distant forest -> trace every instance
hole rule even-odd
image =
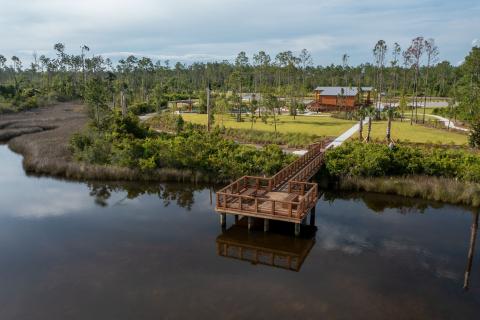
[[[12,105],[18,109],[26,109],[46,101],[64,101],[83,97],[88,81],[95,78],[107,88],[112,103],[119,104],[122,95],[130,103],[148,103],[159,108],[165,106],[167,101],[174,99],[199,98],[208,85],[216,92],[232,92],[236,94],[248,92],[272,92],[279,96],[308,96],[316,86],[346,86],[351,87],[370,86],[390,97],[434,96],[449,97],[461,100],[468,92],[472,93],[479,82],[478,69],[478,48],[473,48],[470,56],[474,62],[456,66],[447,61],[438,61],[439,52],[434,39],[414,38],[408,48],[402,48],[396,43],[389,45],[380,39],[372,49],[372,61],[351,67],[348,54],[342,55],[342,65],[315,66],[310,53],[305,48],[297,55],[290,51],[281,52],[272,56],[262,50],[250,57],[244,52],[239,53],[234,62],[195,62],[188,65],[178,62],[174,64],[169,61],[154,61],[147,57],[130,56],[115,63],[108,58],[92,54],[89,47],[82,46],[79,54],[69,54],[63,42],[54,45],[55,57],[33,55],[33,61],[26,67],[16,55],[8,59],[0,54],[0,110]],[[469,98],[479,100],[477,96]]]

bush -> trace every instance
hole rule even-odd
[[[155,134],[145,129],[134,116],[124,118],[116,114],[106,120],[98,127],[91,127],[88,133],[74,135],[70,141],[70,145],[76,159],[90,163],[127,167],[147,171],[162,168],[189,169],[193,171],[211,174],[221,180],[238,177],[245,174],[271,175],[287,164],[294,160],[295,156],[286,154],[277,146],[270,145],[260,150],[250,146],[241,145],[223,138],[219,130],[209,133],[188,125],[182,131],[175,135],[167,133]],[[172,116],[179,122],[180,117]]]
[[[152,103],[146,102],[143,102],[139,103],[135,103],[128,107],[129,112],[133,113],[135,115],[139,115],[149,113],[156,112],[158,108]]]
[[[480,157],[475,153],[464,150],[454,150],[435,147],[427,148],[398,145],[391,149],[385,145],[379,144],[364,144],[357,142],[349,142],[335,149],[331,150],[326,153],[325,162],[328,173],[333,176],[366,177],[394,176],[411,175],[424,175],[440,177],[460,179],[465,181],[480,182]]]
[[[480,120],[477,120],[473,122],[471,126],[471,131],[469,135],[469,145],[474,148],[480,148]]]

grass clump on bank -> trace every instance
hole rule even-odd
[[[152,172],[162,168],[185,169],[214,175],[219,181],[237,177],[245,174],[254,175],[270,175],[292,161],[296,157],[284,154],[279,147],[271,145],[259,150],[253,147],[241,145],[223,138],[218,130],[211,133],[206,133],[187,125],[185,129],[177,128],[178,134],[166,133],[155,133],[148,129],[138,122],[138,118],[132,115],[124,117],[115,112],[103,119],[99,125],[91,125],[86,132],[74,135],[71,140],[71,148],[76,159],[90,164],[107,165],[137,169],[144,173]]]
[[[402,196],[419,198],[456,204],[462,204],[476,207],[480,206],[480,184],[451,179],[427,176],[391,177],[354,177],[344,176],[339,181],[338,187],[343,190],[349,190],[393,194]]]

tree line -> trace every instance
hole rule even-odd
[[[431,39],[425,40],[421,37],[414,39],[411,46],[402,50],[396,42],[389,51],[386,42],[381,39],[374,47],[372,61],[355,66],[349,65],[349,54],[342,55],[342,65],[315,66],[310,53],[305,48],[297,56],[291,51],[285,51],[272,56],[262,50],[250,57],[243,51],[238,54],[234,62],[225,61],[217,62],[195,62],[189,65],[178,62],[172,65],[169,60],[155,61],[148,57],[129,56],[114,63],[108,58],[104,58],[100,55],[89,55],[90,47],[82,46],[79,54],[69,54],[64,44],[58,43],[54,45],[55,57],[33,55],[32,62],[25,67],[16,55],[8,59],[0,54],[0,83],[13,85],[13,90],[17,91],[26,86],[47,92],[53,92],[62,98],[82,97],[87,80],[92,77],[102,75],[106,78],[113,92],[118,92],[123,88],[128,90],[132,100],[139,101],[146,101],[156,98],[162,93],[179,93],[192,95],[210,85],[213,90],[232,90],[240,92],[260,92],[273,88],[284,91],[293,90],[299,95],[309,94],[316,86],[373,86],[382,91],[390,91],[397,95],[401,93],[441,96],[448,96],[458,76],[458,68],[445,61],[437,62],[438,50]]]

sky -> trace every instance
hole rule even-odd
[[[372,48],[379,39],[385,40],[390,47],[397,41],[404,49],[416,35],[435,39],[440,51],[439,60],[447,60],[456,65],[462,61],[473,45],[480,45],[480,0],[404,0],[400,1],[380,0],[242,0],[14,0],[0,0],[0,53],[7,57],[17,55],[25,62],[31,61],[32,52],[53,56],[53,45],[58,42],[65,43],[68,53],[79,53],[81,45],[88,45],[91,50],[89,54],[102,55],[115,61],[131,54],[150,57],[155,60],[190,63],[194,61],[210,61],[233,60],[239,51],[244,51],[250,56],[263,49],[273,57],[280,51],[290,50],[297,54],[304,48],[311,52],[315,65],[341,64],[342,55],[347,53],[350,66],[373,61]]]

